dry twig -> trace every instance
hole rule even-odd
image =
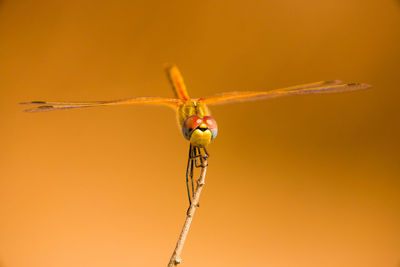
[[[203,187],[205,183],[205,179],[207,168],[207,160],[203,160],[201,168],[201,173],[199,179],[197,180],[197,184],[193,199],[189,209],[181,232],[174,251],[171,257],[169,262],[168,267],[175,266],[181,263],[181,254],[187,235],[194,215],[195,211],[198,206],[200,195]]]

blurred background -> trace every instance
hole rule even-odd
[[[321,1],[180,1],[4,1],[0,4],[0,267],[133,266],[166,266],[184,221],[187,204],[185,178],[188,144],[178,130],[174,110],[156,106],[127,106],[28,114],[16,103],[34,100],[82,101],[91,100],[108,100],[140,96],[174,96],[162,69],[165,62],[175,63],[180,67],[191,95],[197,97],[234,90],[266,90],[315,81],[335,79],[373,84],[370,90],[331,95],[300,96],[266,101],[216,106],[211,109],[219,125],[219,136],[209,147],[210,157],[205,189],[183,252],[183,266],[364,267],[400,267],[400,87],[400,0],[367,1],[355,0]]]

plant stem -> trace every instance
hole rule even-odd
[[[168,264],[168,267],[172,267],[178,265],[181,261],[181,253],[192,222],[195,211],[198,206],[199,201],[201,192],[203,187],[205,183],[205,179],[207,168],[207,162],[206,160],[202,162],[201,173],[199,179],[197,180],[197,184],[192,203],[187,213],[186,218],[177,242],[176,247],[172,255]]]

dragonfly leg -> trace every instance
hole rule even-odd
[[[189,215],[189,212],[195,192],[194,181],[194,169],[197,168],[203,168],[207,166],[207,161],[206,161],[209,156],[208,152],[207,152],[206,148],[203,148],[203,152],[202,154],[202,149],[201,147],[197,147],[190,144],[188,160],[187,164],[186,177],[186,181],[187,191],[189,202],[189,206],[187,210],[187,215]],[[195,203],[197,207],[199,207],[199,203]],[[199,181],[197,179],[197,186],[199,185]]]
[[[209,156],[207,149],[204,147],[203,150],[204,148],[204,153],[205,153],[204,157],[205,161]]]
[[[202,168],[205,167],[204,164],[204,162],[206,158],[206,156],[203,156],[201,153],[201,148],[199,147],[194,148],[196,149],[199,156],[200,165],[197,165],[197,157],[195,160],[195,165],[197,168],[202,167]],[[200,206],[199,202],[197,203],[195,203],[198,208]],[[199,180],[197,180],[197,187],[199,184]],[[205,151],[205,148],[204,149]],[[208,157],[208,154],[207,155]]]
[[[202,167],[200,163],[199,165],[197,159],[199,159],[201,163],[202,158],[201,151],[199,147],[195,147],[194,149],[195,153],[194,162],[195,160],[195,167],[198,168]]]
[[[187,191],[189,203],[189,208],[191,205],[191,197],[189,185],[189,177],[192,173],[193,176],[193,160],[191,156],[192,152],[192,145],[190,145],[189,152],[188,160],[187,164],[186,177],[186,181]]]
[[[204,152],[204,156],[201,157],[201,166],[204,167],[208,166],[208,164],[206,160],[208,159],[209,155],[207,150],[204,146],[203,148]]]
[[[196,147],[194,148],[196,151],[195,164],[196,168],[204,167],[208,166],[207,165],[206,159],[210,156],[209,155],[207,151],[206,148],[203,147],[204,152],[204,156],[201,152],[201,148],[200,147]],[[200,164],[198,164],[197,159],[198,157],[200,161]]]
[[[195,162],[197,158],[198,157],[196,147],[195,147],[190,144],[189,155],[187,166],[186,177],[187,190],[189,202],[189,206],[187,210],[187,215],[189,215],[189,211],[192,203],[192,199],[194,198],[195,187],[194,186],[194,178],[193,180],[194,173],[194,169],[195,165],[197,168],[197,164]],[[191,185],[188,184],[190,183]],[[191,191],[190,189],[191,186]]]
[[[194,197],[194,191],[195,191],[193,178],[194,170],[194,162],[192,158],[191,162],[190,171],[190,178],[192,193],[192,200]]]

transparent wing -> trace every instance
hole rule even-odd
[[[268,91],[251,91],[222,93],[207,97],[198,99],[209,105],[227,103],[258,100],[287,96],[294,95],[316,94],[333,93],[352,91],[366,89],[372,87],[368,84],[356,83],[350,83],[344,84],[338,80],[332,81],[325,81],[313,83],[290,87]]]
[[[189,100],[190,98],[188,93],[182,76],[177,66],[170,64],[166,64],[165,66],[165,70],[167,74],[169,80],[173,88],[176,97],[185,101]]]
[[[24,105],[35,105],[35,107],[29,109],[23,110],[26,112],[36,112],[58,110],[84,108],[103,106],[123,105],[138,104],[151,104],[169,106],[173,108],[177,108],[181,100],[175,98],[161,97],[139,97],[135,98],[124,99],[111,101],[102,101],[80,102],[56,102],[36,101],[20,103]]]

